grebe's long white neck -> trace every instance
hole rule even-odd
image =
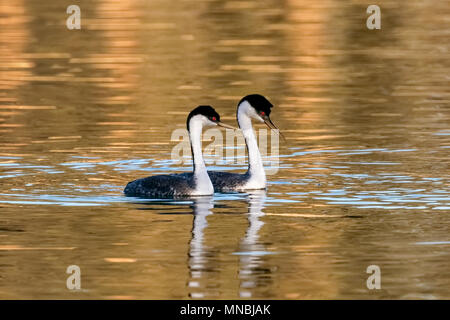
[[[196,115],[191,118],[189,122],[189,135],[193,160],[194,171],[194,175],[196,186],[193,195],[209,195],[213,193],[214,189],[206,168],[202,153],[202,141],[201,143],[202,129],[204,124],[205,118],[200,115]]]
[[[247,184],[247,187],[256,189],[265,188],[266,184],[266,177],[260,152],[258,146],[255,134],[253,129],[252,124],[251,118],[256,115],[254,108],[246,101],[244,101],[238,106],[237,119],[238,123],[246,142],[248,153],[248,157],[249,167],[248,171],[250,178]]]

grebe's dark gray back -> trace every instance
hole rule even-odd
[[[213,126],[217,125],[228,128],[234,128],[220,122],[220,115],[210,106],[199,106],[189,113],[186,122],[190,140],[193,160],[193,172],[177,174],[159,175],[138,179],[128,183],[123,192],[128,196],[137,196],[151,198],[173,198],[194,196],[211,195],[214,191],[211,181],[207,173],[201,150],[201,140],[202,128],[205,126]]]
[[[244,136],[248,153],[248,168],[247,172],[243,174],[226,172],[207,171],[214,187],[214,192],[231,192],[262,189],[266,189],[266,177],[261,157],[254,132],[251,119],[254,119],[260,122],[263,122],[271,129],[279,130],[273,123],[270,118],[271,109],[273,106],[264,96],[257,94],[252,94],[246,96],[239,101],[237,109],[237,120],[240,128]]]

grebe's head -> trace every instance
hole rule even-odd
[[[206,105],[201,105],[192,110],[188,116],[187,121],[187,129],[190,130],[190,127],[194,120],[200,122],[204,126],[214,126],[218,125],[226,128],[235,129],[234,127],[225,124],[220,121],[220,116],[215,110],[215,109],[210,106]]]
[[[264,96],[257,94],[252,94],[246,96],[242,98],[238,105],[238,114],[241,107],[248,116],[266,124],[270,129],[276,129],[279,133],[279,130],[273,123],[270,118],[271,109],[273,106]]]
[[[265,122],[263,121],[270,116],[271,110],[273,106],[264,96],[257,94],[253,94],[243,97],[238,104],[238,109],[245,108],[247,115],[261,122]]]

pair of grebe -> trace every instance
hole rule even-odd
[[[211,195],[215,192],[239,192],[266,188],[266,177],[260,152],[258,148],[257,141],[252,125],[252,119],[263,122],[271,129],[278,130],[269,117],[273,106],[266,98],[258,94],[254,94],[243,97],[237,106],[237,121],[245,139],[248,153],[248,171],[243,174],[225,172],[207,171],[202,154],[201,136],[203,127],[218,125],[227,128],[236,129],[219,121],[221,116],[210,106],[199,106],[189,113],[187,120],[187,125],[191,146],[193,161],[193,172],[186,173],[151,176],[129,182],[123,192],[129,196],[137,196],[151,198],[170,198]]]

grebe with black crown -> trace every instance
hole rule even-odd
[[[257,94],[252,94],[246,96],[239,101],[237,109],[237,121],[244,137],[248,153],[248,168],[247,172],[243,174],[226,172],[207,171],[214,187],[214,192],[241,192],[247,190],[266,189],[266,177],[261,156],[252,124],[252,119],[265,123],[270,129],[276,130],[284,138],[281,134],[278,129],[273,123],[270,118],[271,109],[273,106],[264,96]]]
[[[211,195],[214,193],[213,185],[208,175],[202,153],[202,149],[201,136],[203,127],[216,125],[232,129],[236,129],[221,122],[220,121],[220,115],[210,106],[199,106],[191,111],[187,118],[187,128],[191,145],[191,149],[193,160],[193,172],[176,174],[159,175],[138,179],[128,183],[124,190],[125,195],[130,196],[137,196],[149,198],[170,198]]]

